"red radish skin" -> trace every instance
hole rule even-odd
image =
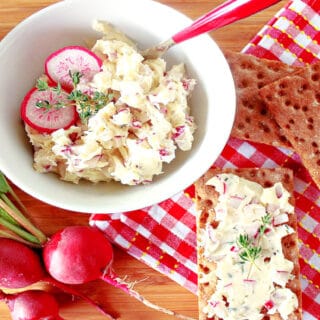
[[[45,245],[43,251],[43,259],[47,270],[54,279],[67,284],[82,284],[93,280],[100,279],[120,289],[149,307],[181,319],[193,319],[156,305],[146,299],[136,291],[132,289],[132,284],[127,283],[121,279],[112,271],[111,266],[113,259],[113,254],[112,247],[103,233],[96,228],[88,226],[70,226],[53,235],[49,241]]]
[[[48,320],[64,320],[59,314],[59,307],[58,303],[53,295],[48,293],[44,291],[36,290],[30,290],[15,294],[9,294],[5,295],[4,299],[9,308],[12,320],[39,320],[43,319]]]
[[[40,261],[40,258],[35,252],[25,245],[14,240],[2,238],[0,238],[0,287],[3,287],[12,289],[16,289],[25,287],[35,283],[41,280],[45,277],[45,273]]]
[[[95,73],[100,72],[102,64],[102,60],[91,51],[86,48],[79,46],[69,46],[60,49],[54,52],[46,58],[45,67],[45,72],[49,79],[55,83],[60,83],[62,87],[69,91],[73,89],[73,84],[69,73],[80,72],[82,76],[81,81],[91,81]]]
[[[50,284],[69,294],[79,297],[96,307],[99,311],[113,320],[114,318],[101,306],[88,297],[84,295],[74,288],[69,286],[54,279],[46,273],[40,259],[36,252],[27,246],[17,241],[0,237],[0,287],[11,289],[19,289],[40,282],[45,282]]]
[[[46,267],[51,276],[57,280],[67,284],[79,284],[88,282],[97,279],[110,268],[113,258],[113,251],[110,243],[101,232],[91,227],[85,226],[70,226],[52,236],[50,240],[45,245],[43,251],[43,259]]]
[[[37,102],[46,100],[53,104],[59,101],[60,102],[71,103],[67,98],[67,92],[62,91],[60,95],[52,91],[53,90],[40,91],[36,88],[32,88],[26,95],[22,102],[21,107],[21,119],[31,127],[42,133],[50,133],[54,131],[62,128],[66,129],[75,123],[78,119],[78,114],[75,106],[68,106],[57,109],[53,108],[49,110],[42,108],[37,107],[36,104]]]

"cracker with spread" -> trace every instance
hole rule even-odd
[[[199,320],[212,319],[234,320],[255,319],[301,319],[301,286],[299,280],[299,271],[297,237],[297,219],[294,213],[293,192],[293,172],[289,169],[277,168],[275,169],[235,169],[225,170],[211,169],[196,182],[196,200],[198,212],[197,223],[199,310]]]

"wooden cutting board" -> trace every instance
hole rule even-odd
[[[127,280],[143,280],[134,287],[150,300],[165,307],[192,317],[197,318],[197,297],[168,278],[134,259],[119,249],[115,249],[115,260],[114,267],[120,275],[127,276]],[[110,312],[118,313],[121,320],[169,320],[174,318],[151,310],[118,290],[100,281],[96,281],[89,284],[78,286],[79,290],[107,307]],[[37,225],[48,235],[68,225],[87,225],[88,215],[79,213],[66,211],[48,205],[34,198],[15,188],[21,199],[30,212]],[[287,1],[280,1],[280,3],[253,16],[232,25],[211,33],[213,37],[222,49],[231,49],[240,51],[244,46],[261,28]],[[59,1],[53,0],[12,0],[0,2],[0,40],[4,37],[11,29],[24,19],[40,9]],[[91,306],[80,300],[72,301],[66,295],[59,295],[61,306],[61,317],[72,320],[98,320],[107,319]],[[194,19],[209,11],[214,7],[223,2],[222,0],[204,0],[200,1],[184,0],[159,0],[163,3],[173,7]],[[0,319],[5,320],[11,319],[6,305],[0,301]]]

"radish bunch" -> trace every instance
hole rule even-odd
[[[69,46],[58,50],[49,55],[45,62],[44,68],[48,81],[38,79],[37,87],[32,88],[26,95],[23,100],[21,106],[21,117],[24,122],[34,129],[42,133],[50,133],[61,128],[67,128],[76,123],[79,118],[77,110],[77,103],[74,99],[78,96],[80,91],[76,89],[76,85],[81,81],[85,83],[91,81],[95,73],[100,71],[102,64],[102,60],[91,51],[81,46]],[[81,100],[91,100],[88,95],[82,93]]]
[[[39,282],[46,282],[73,296],[78,296],[94,306],[110,319],[115,319],[104,308],[69,285],[82,284],[95,280],[100,279],[120,289],[149,307],[173,316],[183,319],[192,319],[159,306],[149,301],[132,288],[132,284],[126,282],[114,273],[112,265],[114,255],[112,246],[103,233],[96,228],[88,226],[69,226],[56,233],[49,239],[39,230],[14,206],[6,195],[6,191],[14,195],[3,175],[0,174],[0,207],[2,200],[9,211],[0,210],[0,225],[2,220],[6,221],[3,225],[15,225],[11,230],[19,229],[21,234],[26,231],[20,227],[21,221],[27,229],[32,231],[32,234],[27,233],[27,240],[13,233],[0,232],[0,288],[21,289]],[[59,320],[63,319],[58,315],[58,307],[53,297],[43,292],[31,292],[27,290],[24,294],[18,294],[10,296],[0,292],[0,298],[8,304],[14,320]],[[46,315],[44,312],[42,304],[50,306]],[[22,313],[25,317],[19,317]],[[38,314],[43,316],[33,316]],[[1,198],[6,200],[5,202]]]
[[[20,289],[39,282],[45,282],[51,284],[65,292],[83,299],[99,309],[103,314],[107,315],[110,319],[115,319],[110,315],[100,306],[92,300],[71,287],[57,281],[50,276],[44,269],[40,256],[33,250],[24,244],[11,239],[0,238],[0,287],[11,289]],[[42,318],[23,317],[19,320],[31,320],[40,319]],[[34,313],[38,312],[36,303],[34,307],[35,308]],[[32,298],[32,295],[28,296],[28,298],[31,302]],[[16,320],[20,318],[12,318]]]

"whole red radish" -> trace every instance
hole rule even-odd
[[[68,284],[79,284],[88,282],[99,278],[110,268],[113,258],[113,253],[112,246],[102,233],[98,230],[88,226],[70,226],[55,234],[51,238],[44,247],[43,252],[44,263],[48,271],[52,277],[61,282]]]
[[[99,305],[91,299],[74,288],[69,286],[54,279],[47,274],[37,253],[27,246],[26,245],[14,240],[4,238],[0,238],[0,287],[14,289],[23,288],[41,281],[49,283],[69,294],[80,297],[95,307],[105,315],[111,319],[115,319],[105,311],[104,308]]]
[[[81,46],[69,46],[60,49],[54,52],[46,58],[45,67],[45,71],[50,80],[56,83],[60,83],[62,87],[69,91],[73,89],[72,76],[69,75],[77,72],[81,74],[81,79],[87,81],[91,81],[94,74],[100,71],[102,63],[101,59],[97,56],[91,51]]]
[[[69,226],[55,234],[51,238],[45,245],[43,251],[43,259],[47,270],[54,279],[67,284],[82,284],[93,280],[100,279],[120,289],[149,307],[157,310],[177,317],[183,319],[191,319],[193,318],[178,314],[170,310],[161,307],[149,301],[132,288],[132,284],[127,283],[116,275],[113,271],[111,267],[113,259],[113,253],[111,245],[103,233],[99,230],[95,228],[87,226]]]
[[[2,238],[0,238],[0,287],[15,289],[25,287],[35,283],[45,278],[45,273],[40,261],[40,257],[31,249],[25,245],[14,240]]]
[[[59,307],[58,303],[53,295],[44,291],[36,290],[30,290],[23,292],[19,293],[10,295],[6,295],[4,299],[9,308],[11,316],[13,320],[64,320],[59,314]]]
[[[21,117],[23,121],[33,128],[42,133],[50,133],[58,129],[62,128],[66,129],[76,122],[78,118],[78,115],[75,106],[70,106],[67,93],[63,90],[59,93],[52,90],[50,89],[41,91],[36,88],[31,89],[24,98],[21,105]],[[36,106],[38,103],[42,103],[43,107]],[[51,108],[44,108],[46,103]],[[56,107],[57,103],[59,103],[59,107]],[[61,104],[65,104],[65,106],[61,106]]]

